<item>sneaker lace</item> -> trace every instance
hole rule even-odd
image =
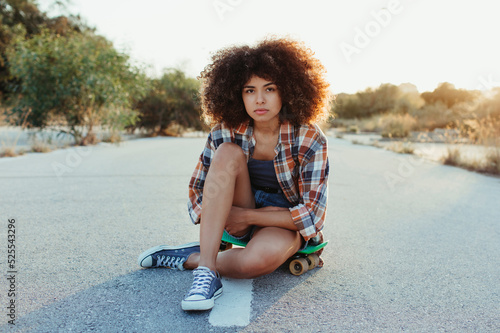
[[[210,290],[211,281],[215,278],[213,273],[205,270],[195,269],[193,272],[194,278],[192,286],[188,294],[190,296],[197,294],[202,295],[207,298]]]
[[[184,270],[183,264],[186,260],[187,259],[182,257],[168,256],[158,256],[157,259],[157,265],[160,266],[166,266],[171,268],[180,270]]]

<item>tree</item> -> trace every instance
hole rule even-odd
[[[469,91],[461,89],[456,89],[453,84],[445,82],[439,85],[433,92],[425,92],[420,95],[424,100],[426,104],[434,104],[440,102],[444,104],[447,108],[451,108],[454,105],[463,102],[471,102],[475,100],[478,96],[477,92]]]
[[[333,106],[333,111],[338,117],[347,119],[352,118],[361,118],[383,113],[393,111],[397,105],[401,95],[398,87],[391,84],[382,84],[375,90],[370,88],[352,95],[346,94],[339,94]]]
[[[360,114],[360,101],[358,95],[354,95],[342,93],[336,96],[335,100],[332,105],[332,111],[336,118],[343,118],[347,119],[354,118]]]
[[[55,34],[63,35],[72,32],[92,31],[81,20],[79,16],[61,16],[53,18],[48,17],[44,12],[40,11],[35,1],[31,0],[5,0],[0,3],[0,97],[5,96],[11,91],[10,86],[18,84],[13,78],[9,70],[9,66],[6,53],[7,48],[21,31],[24,38],[30,38],[35,35],[39,34],[42,30],[47,29]],[[61,6],[65,5],[60,1],[55,2]]]
[[[21,98],[19,110],[31,109],[28,119],[29,126],[43,128],[50,125],[56,119],[63,118],[70,129],[69,133],[74,136],[76,143],[82,144],[95,142],[94,126],[102,124],[111,125],[110,120],[121,119],[123,127],[135,121],[136,113],[131,108],[132,99],[142,96],[146,88],[146,79],[140,70],[129,64],[127,55],[117,52],[107,40],[90,32],[78,33],[69,33],[65,36],[55,35],[46,30],[28,40],[19,38],[6,50],[12,75],[20,79],[17,92]]]
[[[144,128],[155,134],[165,134],[167,128],[174,124],[184,128],[190,128],[201,129],[203,125],[200,118],[201,112],[200,101],[198,95],[200,84],[196,79],[192,78],[186,77],[184,72],[179,69],[167,69],[161,78],[152,80],[152,87],[146,96],[137,103],[137,108],[140,112],[139,120],[135,126],[139,128]]]

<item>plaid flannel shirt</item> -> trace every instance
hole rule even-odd
[[[290,208],[291,216],[301,235],[306,241],[315,236],[323,227],[326,215],[327,201],[327,183],[329,171],[329,165],[327,153],[327,139],[317,125],[304,125],[296,127],[288,123],[283,123],[280,128],[279,142],[275,148],[274,166],[279,184],[286,197],[294,206]],[[194,224],[200,223],[204,184],[212,159],[217,148],[224,142],[231,142],[240,146],[248,159],[252,156],[255,145],[255,140],[253,136],[253,127],[246,123],[235,129],[228,128],[223,124],[216,125],[210,132],[204,149],[200,157],[189,184],[189,194],[188,211]]]

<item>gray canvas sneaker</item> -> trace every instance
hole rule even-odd
[[[184,299],[181,304],[183,310],[188,311],[199,311],[212,309],[214,305],[214,300],[222,295],[222,284],[220,275],[216,272],[212,271],[206,267],[200,266],[193,271],[194,278],[192,286],[186,297]]]
[[[168,246],[162,245],[151,248],[142,253],[138,258],[138,262],[139,266],[146,268],[159,267],[163,267],[180,270],[184,270],[183,264],[191,254],[200,252],[199,241],[177,246]]]

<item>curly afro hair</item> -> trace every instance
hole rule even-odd
[[[245,110],[242,95],[243,86],[254,75],[273,82],[277,85],[282,101],[283,107],[280,113],[280,120],[289,122],[294,125],[309,124],[326,119],[328,115],[327,106],[329,99],[329,85],[325,78],[326,71],[320,61],[314,57],[314,53],[302,43],[288,38],[265,39],[254,47],[244,46],[234,46],[222,49],[215,53],[212,58],[212,63],[206,67],[199,77],[202,81],[201,94],[203,116],[207,122],[212,124],[224,122],[228,126],[233,128],[251,120]]]

